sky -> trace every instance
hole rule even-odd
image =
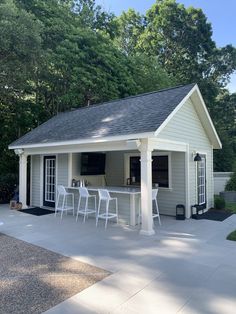
[[[221,47],[230,44],[236,46],[236,0],[179,0],[176,2],[184,4],[187,7],[192,6],[197,8],[201,8],[206,15],[210,23],[211,21],[213,32],[213,37],[218,47]],[[119,15],[122,11],[126,11],[128,8],[132,8],[141,13],[145,13],[155,2],[155,0],[96,0],[96,3],[100,5],[107,11],[115,13],[115,15]],[[231,77],[231,81],[227,87],[229,88],[230,92],[236,92],[236,71]]]

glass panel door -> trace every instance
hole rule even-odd
[[[55,156],[48,156],[44,157],[44,206],[51,206],[53,207],[55,203],[55,194],[56,174],[56,160]]]
[[[197,162],[197,186],[198,200],[198,204],[201,205],[206,204],[206,157],[205,155],[201,155],[201,161]]]

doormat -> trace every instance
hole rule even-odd
[[[46,311],[76,294],[109,276],[111,273],[105,270],[51,251],[0,233],[0,259],[1,263],[0,272],[0,313],[8,314],[12,313],[23,314],[39,314]]]
[[[204,219],[216,221],[223,221],[232,215],[232,213],[228,211],[216,210],[210,210],[202,214],[197,215],[196,219],[201,220],[199,219]]]
[[[31,208],[19,210],[18,211],[29,214],[39,216],[51,214],[54,214],[55,212],[54,210],[50,210],[38,207],[33,207],[35,208]]]

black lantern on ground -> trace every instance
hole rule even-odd
[[[177,204],[179,205],[176,205],[176,220],[185,220],[185,206],[181,204]]]
[[[202,159],[199,153],[196,153],[195,157],[194,158],[194,162],[200,162]]]

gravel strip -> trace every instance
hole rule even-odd
[[[102,269],[75,260],[14,238],[0,233],[0,313],[3,314],[20,314],[41,313],[83,290],[108,276],[110,273]]]

